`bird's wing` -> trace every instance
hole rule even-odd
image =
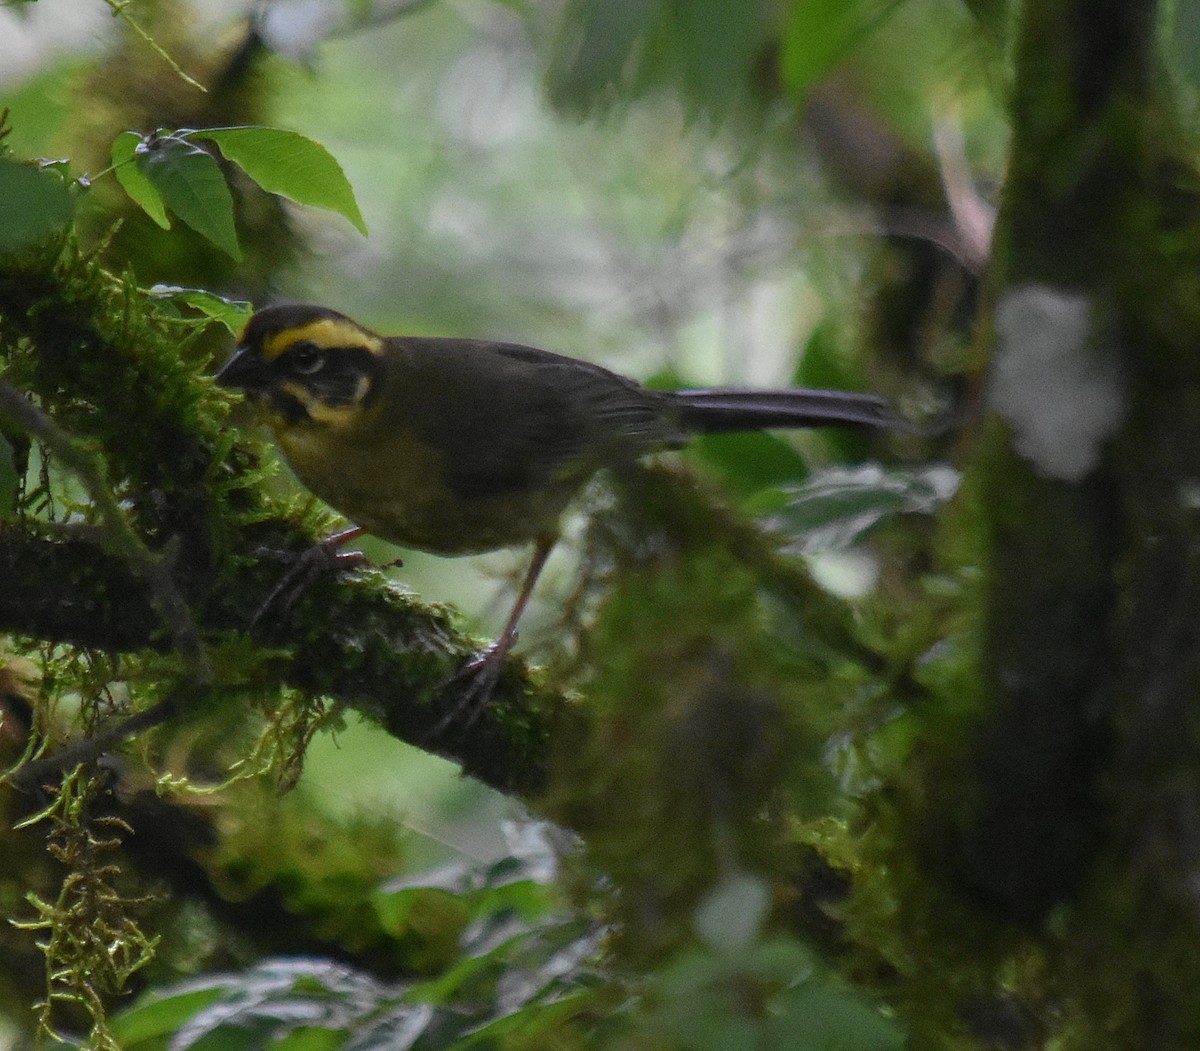
[[[423,437],[442,451],[451,486],[462,492],[489,495],[583,478],[609,460],[672,443],[677,437],[658,396],[603,368],[530,347],[470,340],[407,340],[412,350],[412,380],[425,396],[424,408],[412,414]]]

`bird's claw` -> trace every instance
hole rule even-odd
[[[313,580],[331,565],[340,571],[365,562],[367,557],[358,550],[341,550],[345,543],[361,534],[362,529],[348,529],[331,535],[305,549],[297,556],[291,556],[292,563],[283,574],[255,612],[248,625],[251,630],[260,625],[268,613],[273,613],[276,618],[282,618],[291,610]]]
[[[501,674],[504,658],[511,644],[502,647],[498,641],[466,661],[440,686],[439,696],[450,702],[450,707],[425,736],[425,742],[438,742],[453,726],[459,736],[469,731],[489,704]]]

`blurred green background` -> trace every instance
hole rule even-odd
[[[881,252],[881,219],[866,203],[830,179],[813,128],[778,99],[754,98],[741,79],[777,30],[768,4],[736,11],[752,40],[688,90],[651,68],[637,80],[589,96],[587,61],[572,61],[571,36],[590,24],[592,59],[652,18],[654,5],[464,2],[377,4],[282,2],[254,6],[215,2],[131,5],[171,51],[167,18],[177,18],[210,43],[237,37],[253,14],[274,54],[265,60],[264,122],[299,131],[324,144],[344,166],[372,234],[368,239],[328,214],[290,207],[287,219],[303,240],[301,258],[273,277],[265,298],[312,300],[335,306],[381,331],[476,336],[528,343],[587,358],[643,379],[666,373],[684,384],[787,384],[797,375],[805,347],[818,331],[837,369],[854,379],[853,346],[863,327],[859,282]],[[842,38],[812,45],[854,52],[843,93],[903,148],[927,157],[935,128],[943,122],[965,134],[974,177],[995,178],[1005,143],[993,89],[998,67],[960,3],[945,0],[901,4],[850,4]],[[122,38],[122,26],[102,3],[46,1],[0,9],[0,101],[11,108],[15,156],[71,155],[78,164],[98,111],[92,78]],[[316,739],[299,792],[333,812],[392,810],[438,844],[486,859],[504,850],[496,821],[515,806],[458,777],[457,770],[355,721],[345,732]],[[508,578],[521,559],[508,553],[452,563],[408,551],[398,577],[427,598],[451,602],[472,616],[485,637],[501,620]],[[536,598],[551,609],[570,584],[570,553],[562,551]],[[136,41],[122,44],[164,81],[170,72]],[[536,608],[524,622],[523,643],[536,646],[540,620]],[[253,294],[232,275],[220,292],[243,297]],[[398,553],[369,541],[367,553],[382,562]],[[663,46],[649,29],[640,49]],[[94,141],[93,173],[105,165]],[[138,274],[147,284],[170,275]]]

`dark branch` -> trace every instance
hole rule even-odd
[[[522,661],[510,659],[488,708],[472,727],[458,734],[453,726],[438,740],[427,740],[454,697],[438,697],[438,689],[461,663],[476,652],[476,643],[454,629],[444,614],[430,611],[389,585],[380,573],[329,576],[317,580],[282,620],[255,629],[256,642],[291,649],[279,672],[285,683],[311,693],[326,696],[373,719],[398,738],[445,755],[482,782],[507,793],[533,795],[545,785],[551,724],[566,717],[568,710],[561,698],[532,684]],[[110,651],[170,648],[171,642],[151,604],[148,591],[117,558],[82,541],[41,539],[9,528],[0,532],[0,630]],[[237,576],[210,595],[191,597],[203,633],[246,632],[248,620],[281,571],[278,561],[245,559]],[[134,715],[127,726],[111,731],[116,738],[144,728]]]

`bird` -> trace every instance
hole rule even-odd
[[[628,463],[649,452],[682,447],[695,434],[824,426],[888,429],[897,422],[885,399],[869,393],[810,389],[749,390],[745,389],[654,390],[596,364],[529,346],[467,338],[381,335],[332,308],[306,304],[278,304],[259,309],[247,323],[233,354],[214,375],[218,386],[239,390],[251,401],[301,483],[355,525],[335,538],[340,541],[366,532],[400,546],[450,557],[531,544],[531,558],[511,611],[497,639],[472,665],[485,681],[493,678],[516,638],[517,625],[559,534],[559,522],[573,496],[600,469]]]

